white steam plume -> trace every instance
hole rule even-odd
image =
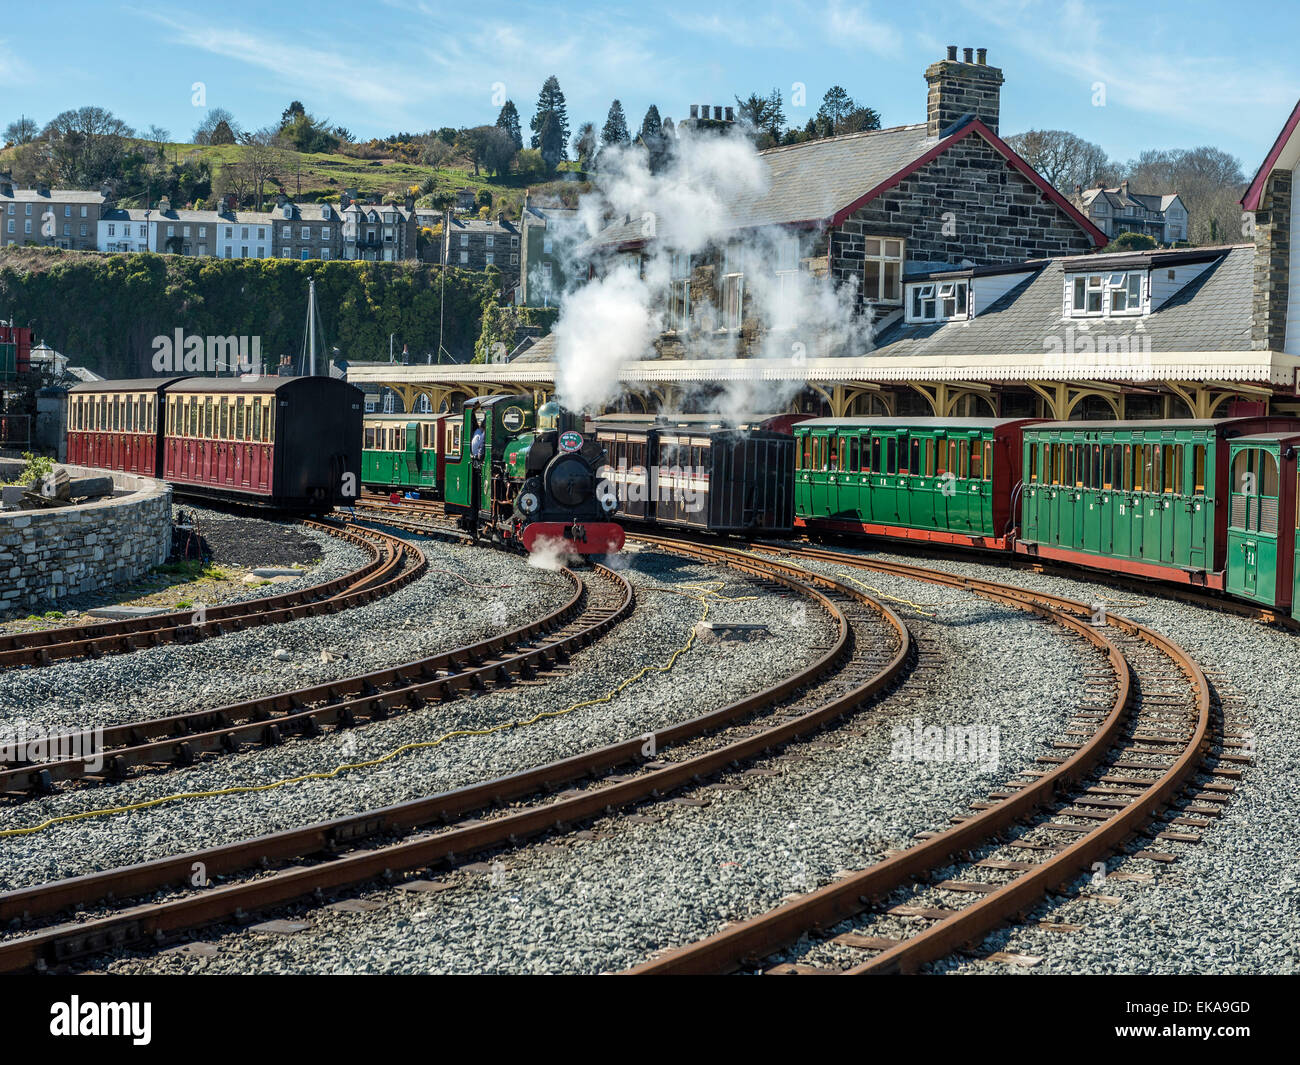
[[[629,363],[656,357],[654,342],[663,331],[675,256],[726,253],[730,270],[744,272],[745,319],[759,324],[759,341],[747,345],[748,359],[783,359],[798,367],[808,358],[863,350],[870,344],[870,329],[854,311],[856,287],[816,277],[801,265],[819,234],[778,228],[740,229],[741,206],[766,192],[769,168],[741,130],[701,133],[683,125],[664,170],[652,173],[647,153],[638,147],[604,149],[592,192],[580,201],[579,224],[568,236],[556,233],[572,260],[579,244],[615,224],[629,240],[645,238],[645,246],[632,252],[603,251],[594,280],[578,279],[565,296],[556,326],[557,396],[566,407],[596,414],[622,392],[621,371]],[[691,395],[691,405],[734,422],[749,414],[781,411],[805,385],[802,379],[777,382],[743,381]],[[688,359],[724,359],[740,357],[740,331],[714,328],[724,319],[716,304],[692,299],[690,327],[676,334]]]

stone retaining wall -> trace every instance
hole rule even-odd
[[[0,617],[11,611],[29,611],[39,607],[49,609],[67,598],[131,581],[167,559],[171,543],[171,488],[161,481],[114,471],[115,496],[69,507],[32,511],[7,511],[0,514]],[[20,473],[24,463],[0,459],[0,480],[10,480]],[[71,477],[104,475],[107,471],[65,466]]]

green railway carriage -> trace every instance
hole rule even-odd
[[[1106,569],[1223,589],[1227,557],[1227,500],[1229,439],[1248,433],[1276,431],[1296,426],[1295,420],[1280,418],[1241,418],[1162,421],[1109,421],[1041,422],[1024,432],[1022,527],[1016,550],[1029,555],[1097,566],[1102,559]]]
[[[796,447],[795,524],[812,530],[868,534],[1005,550],[1015,533],[1014,491],[1020,480],[1021,433],[1033,420],[986,418],[861,418],[815,418],[793,425]]]
[[[446,461],[459,455],[461,426],[459,417],[443,414],[369,414],[363,421],[362,482],[367,487],[418,491],[428,495],[437,495]]]
[[[1300,430],[1242,436],[1229,441],[1229,464],[1226,590],[1233,595],[1267,605],[1300,618],[1300,567],[1296,556],[1300,518],[1300,484],[1297,472],[1297,452],[1300,447]]]

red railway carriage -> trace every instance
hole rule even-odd
[[[352,504],[358,491],[361,468],[363,393],[356,387],[328,377],[312,377],[240,379],[190,377],[168,385],[162,392],[161,476],[183,493],[225,498],[234,496],[278,508],[311,509]]]
[[[67,462],[76,465],[127,472],[151,477],[158,476],[160,458],[158,417],[164,388],[182,378],[180,377],[90,382],[76,385],[69,390],[67,420]]]

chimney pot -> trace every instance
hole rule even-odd
[[[974,48],[966,48],[964,64],[956,65],[956,46],[949,46],[949,60],[933,63],[924,71],[928,88],[927,111],[927,132],[932,138],[953,127],[966,116],[972,115],[996,134],[998,130],[1000,103],[1000,89],[1004,79],[1001,69],[984,63],[977,65],[972,62]]]
[[[987,48],[978,48],[976,51],[978,65],[986,65],[987,53]]]
[[[969,47],[965,47],[963,50],[963,61],[969,64],[973,62],[973,48]]]
[[[715,105],[713,108],[714,115],[713,116],[715,121],[721,121],[723,117],[723,110],[721,106]]]
[[[690,119],[698,119],[698,105],[692,104],[690,107]]]

